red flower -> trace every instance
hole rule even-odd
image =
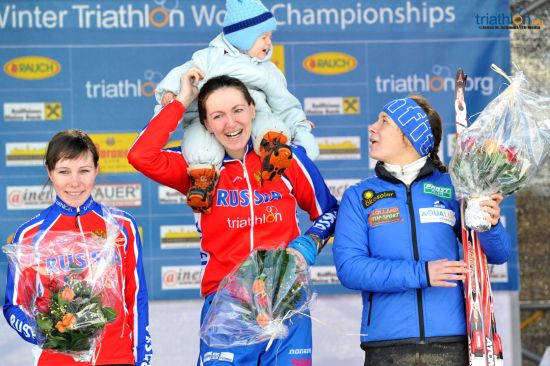
[[[248,303],[251,301],[251,297],[247,290],[241,285],[238,282],[235,278],[233,278],[228,281],[226,285],[226,289],[230,294],[233,298],[239,299],[240,301],[244,303]]]
[[[468,153],[473,149],[476,144],[476,140],[474,137],[470,136],[465,140],[461,142],[461,146],[462,150]]]
[[[54,292],[58,292],[60,288],[60,286],[59,282],[55,279],[50,279],[48,283],[44,286],[53,293]]]
[[[256,295],[256,299],[258,306],[262,308],[262,309],[266,309],[268,305],[268,298],[266,293],[264,292],[263,292]]]
[[[517,163],[518,159],[517,161],[518,150],[517,152],[513,147],[509,147],[511,148],[506,149],[507,159],[510,163],[514,164]]]
[[[35,302],[35,306],[37,310],[41,313],[48,313],[50,309],[50,307],[51,301],[49,297],[41,296],[40,296],[36,298]]]

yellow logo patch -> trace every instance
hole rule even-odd
[[[61,70],[61,66],[59,62],[50,58],[42,56],[25,56],[10,60],[4,64],[4,71],[8,76],[19,79],[28,80],[38,80],[52,77],[58,74]]]
[[[332,75],[343,74],[354,70],[357,66],[357,60],[352,56],[344,53],[336,52],[321,52],[323,53],[318,53],[308,56],[303,62],[303,67],[308,71],[316,74],[325,75]]]

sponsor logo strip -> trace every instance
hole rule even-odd
[[[401,217],[401,213],[399,207],[390,207],[386,208],[376,209],[371,212],[369,216],[369,222],[372,227],[390,223],[401,222],[405,220]]]
[[[449,225],[454,226],[456,222],[456,219],[454,211],[447,209],[436,207],[431,208],[419,208],[420,220],[421,223],[444,223]]]
[[[364,207],[366,208],[370,206],[380,199],[389,198],[393,198],[397,197],[395,191],[387,191],[379,192],[377,193],[372,190],[365,190],[362,194],[363,201],[362,202]]]
[[[429,194],[437,197],[450,199],[452,196],[452,190],[450,186],[437,186],[431,183],[425,182],[423,185],[423,191],[425,194]]]
[[[201,266],[161,266],[162,290],[198,289],[200,287],[201,279]]]

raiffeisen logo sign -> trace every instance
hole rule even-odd
[[[4,64],[4,72],[9,76],[13,78],[27,80],[39,80],[53,77],[61,71],[61,66],[59,62],[50,58],[43,56],[25,56],[9,60],[9,61]]]
[[[344,53],[336,52],[324,52],[311,55],[304,59],[303,64],[304,69],[312,73],[323,75],[332,75],[343,74],[354,70],[357,66],[357,60],[352,56]]]
[[[391,74],[387,75],[377,75],[374,79],[375,89],[377,93],[412,93],[445,92],[454,90],[455,78],[448,67],[439,65],[433,65],[431,73],[402,75]],[[486,96],[492,95],[494,88],[494,81],[492,77],[488,76],[469,76],[466,85],[466,91],[477,91]]]

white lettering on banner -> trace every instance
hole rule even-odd
[[[435,207],[433,208],[419,208],[420,220],[421,223],[444,223],[449,225],[454,226],[456,222],[456,219],[454,211],[447,209]]]
[[[116,82],[109,83],[102,79],[99,83],[92,83],[91,81],[87,80],[85,84],[86,93],[86,97],[90,99],[102,98],[109,99],[115,98],[144,97],[148,97],[154,95],[154,90],[156,86],[153,82],[149,81],[143,82],[139,79],[134,82],[127,79]]]
[[[385,77],[378,75],[374,78],[376,93],[408,93],[450,91],[454,90],[455,78],[451,76],[441,76],[437,74],[429,74],[427,73],[423,75],[415,74],[399,77],[393,74]],[[493,78],[489,76],[475,76],[467,79],[466,86],[467,91],[479,91],[486,96],[493,94]],[[443,68],[437,64],[434,69]]]
[[[171,28],[185,28],[187,20],[193,22],[193,27],[222,27],[226,10],[216,5],[198,5],[185,2],[176,3],[176,7],[152,6],[146,3],[140,6],[134,3],[128,3],[123,5],[94,3],[90,4],[72,4],[65,9],[44,9],[51,4],[44,4],[27,7],[10,4],[0,9],[0,29],[59,29],[66,28],[111,30],[116,29]],[[276,3],[269,9],[274,14],[279,26],[296,26],[309,27],[333,25],[342,30],[355,26],[395,25],[426,25],[432,29],[441,24],[447,24],[456,22],[455,7],[434,5],[424,2],[420,5],[408,0],[404,5],[395,7],[383,6],[364,6],[362,2],[356,2],[355,7],[296,8],[290,2]],[[185,17],[190,9],[192,16]]]
[[[209,26],[215,25],[219,26],[223,26],[223,22],[226,12],[225,8],[218,11],[215,5],[208,9],[208,6],[202,5],[197,9],[196,5],[191,5],[191,9],[196,26],[200,27],[205,25]]]
[[[158,28],[166,26],[173,27],[176,25],[183,28],[185,24],[185,16],[183,11],[179,9],[172,9],[169,11],[164,8],[156,7],[151,10],[148,4],[144,5],[143,9],[134,9],[132,4],[122,5],[117,10],[111,9],[103,9],[100,4],[96,4],[94,10],[88,5],[73,5],[71,8],[77,11],[79,28],[111,29],[128,28],[134,28],[134,22],[138,28],[147,28],[153,26]]]
[[[24,9],[17,9],[16,5],[7,5],[3,10],[3,11],[0,15],[0,29],[4,29],[8,27],[8,23],[13,28],[35,28],[39,29],[44,28],[50,29],[57,28],[64,28],[65,17],[68,13],[68,10],[58,10],[60,11],[47,10],[43,11],[39,6],[35,6],[32,10]]]
[[[330,8],[320,8],[318,9],[306,8],[301,9],[293,8],[291,3],[281,4],[283,3],[276,4],[271,7],[271,11],[278,21],[278,25],[339,25],[340,30],[345,30],[350,26],[363,24],[367,25],[384,24],[396,25],[403,24],[428,24],[429,28],[433,28],[440,23],[452,23],[456,21],[455,6],[448,6],[444,8],[440,6],[428,6],[427,2],[422,2],[422,7],[413,6],[411,1],[407,1],[405,6],[391,7],[369,7],[363,8],[362,2],[357,2],[355,8],[348,7]]]

